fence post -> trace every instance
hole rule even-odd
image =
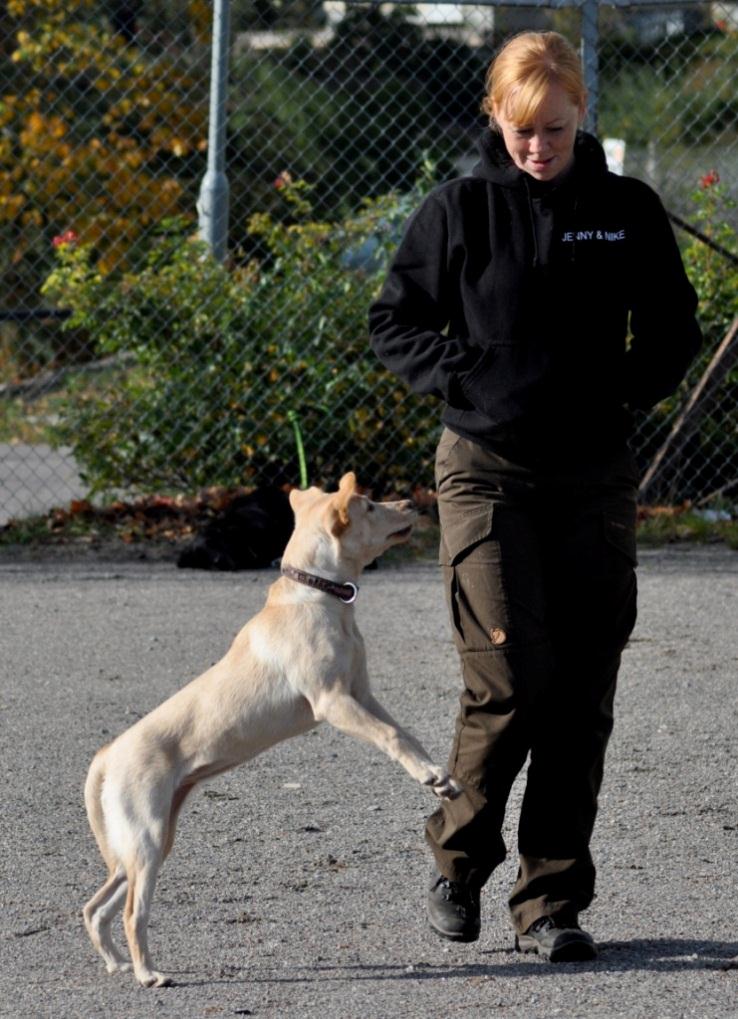
[[[582,7],[581,46],[581,53],[585,82],[588,93],[588,100],[587,111],[584,123],[584,129],[593,134],[597,133],[598,102],[599,98],[598,69],[598,47],[599,35],[598,22],[599,0],[583,0]]]
[[[212,47],[207,170],[202,182],[197,204],[200,237],[209,244],[214,257],[219,261],[223,261],[227,253],[229,197],[229,185],[225,170],[225,154],[227,107],[227,88],[229,56],[229,0],[214,0]]]

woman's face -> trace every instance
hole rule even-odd
[[[569,95],[560,84],[554,83],[549,86],[531,124],[513,124],[505,115],[502,109],[495,107],[495,119],[500,129],[507,151],[517,167],[540,181],[551,181],[570,167],[573,161],[574,144],[577,130],[583,120],[584,108],[573,103]]]

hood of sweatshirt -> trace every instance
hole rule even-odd
[[[530,188],[538,183],[515,165],[507,151],[502,137],[496,130],[486,130],[478,143],[480,158],[473,168],[472,175],[506,187],[515,188]],[[596,179],[605,174],[608,168],[604,151],[598,140],[591,134],[579,130],[576,136],[574,150],[575,159],[574,172],[577,178]],[[548,188],[554,190],[557,186],[557,181],[552,181]],[[567,172],[566,179],[570,178]]]
[[[558,178],[549,182],[538,181],[517,167],[508,153],[501,134],[493,130],[486,130],[478,142],[480,161],[473,167],[472,175],[489,181],[506,189],[512,200],[517,203],[522,215],[527,219],[532,240],[532,266],[537,269],[548,264],[554,233],[554,211],[563,207],[571,200],[571,223],[576,224],[579,201],[577,196],[598,185],[607,172],[607,164],[603,148],[594,136],[582,131],[576,132],[573,167]],[[575,242],[568,247],[567,261],[572,262],[577,259],[578,249]]]

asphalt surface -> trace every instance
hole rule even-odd
[[[183,813],[175,849],[160,875],[150,934],[155,963],[176,979],[175,987],[144,991],[129,974],[109,977],[89,944],[81,922],[80,907],[103,880],[103,868],[85,819],[81,788],[94,750],[221,655],[241,623],[261,606],[274,571],[226,575],[178,571],[169,563],[0,562],[0,766],[6,787],[0,800],[0,1016],[18,1017],[175,1017],[238,1016],[361,1019],[473,1017],[607,1019],[724,1019],[738,1015],[738,805],[737,778],[738,554],[721,547],[642,552],[640,620],[623,662],[616,719],[593,848],[599,870],[598,896],[585,921],[603,949],[596,963],[557,965],[514,954],[504,901],[515,875],[514,834],[522,782],[515,787],[506,824],[510,855],[483,891],[483,936],[472,946],[451,945],[432,935],[424,920],[424,896],[429,865],[421,830],[434,798],[380,753],[326,727],[279,747],[207,786]],[[356,609],[368,647],[374,686],[381,700],[443,761],[448,751],[459,687],[458,668],[447,625],[439,574],[427,563],[366,574]]]

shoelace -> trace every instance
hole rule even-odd
[[[443,890],[443,896],[448,901],[454,900],[462,909],[466,908],[473,903],[473,893],[470,889],[463,885],[442,877],[439,882]]]
[[[529,933],[536,933],[554,928],[558,925],[556,923],[551,916],[545,916],[540,918],[531,925],[529,929]]]
[[[531,925],[528,932],[535,933],[550,929],[569,930],[580,930],[578,922],[574,921],[570,922],[562,919],[558,920],[550,916],[545,916],[540,918]]]

